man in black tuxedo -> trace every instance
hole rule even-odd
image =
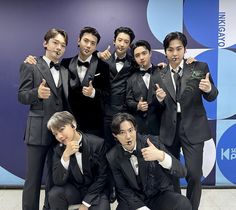
[[[126,102],[128,107],[128,111],[135,117],[138,127],[138,131],[142,134],[159,135],[159,129],[161,121],[161,106],[158,106],[158,103],[155,103],[154,99],[156,87],[156,77],[159,77],[158,71],[161,69],[157,66],[155,66],[151,63],[151,59],[152,53],[150,44],[144,40],[140,40],[135,42],[132,46],[131,50],[135,60],[138,66],[136,71],[128,80],[127,85]]]
[[[135,209],[144,210],[156,210],[157,208],[160,210],[191,210],[191,204],[187,198],[178,193],[174,192],[172,183],[167,173],[180,177],[184,177],[186,174],[186,168],[180,164],[180,162],[171,155],[167,153],[164,146],[157,138],[157,136],[143,135],[137,134],[135,118],[131,115],[127,113],[119,113],[114,116],[112,123],[112,132],[114,136],[120,144],[118,144],[111,149],[107,154],[107,158],[114,177],[117,189],[118,210],[137,210]]]
[[[78,39],[79,53],[75,57],[64,59],[62,60],[62,64],[68,69],[71,74],[69,96],[69,101],[74,117],[75,115],[76,120],[80,126],[80,128],[83,132],[90,133],[103,137],[104,135],[104,109],[109,97],[110,84],[109,77],[109,68],[107,64],[97,57],[96,53],[94,53],[96,47],[100,40],[100,36],[96,29],[91,27],[84,27],[81,31]]]
[[[194,210],[197,210],[200,202],[201,192],[202,163],[204,142],[212,138],[205,109],[203,105],[202,97],[208,101],[212,101],[216,99],[218,92],[209,73],[209,69],[207,64],[202,62],[196,62],[186,65],[186,60],[183,58],[186,51],[187,40],[184,34],[179,32],[172,32],[166,36],[163,43],[166,56],[170,64],[160,72],[162,80],[157,84],[156,97],[164,109],[162,115],[160,133],[160,140],[165,144],[167,148],[176,158],[180,159],[180,147],[182,147],[183,152],[187,169],[187,176],[186,178],[188,183],[187,190],[187,196],[191,202]],[[175,180],[175,190],[180,192],[179,184],[178,180]]]
[[[105,149],[104,140],[101,138],[90,134],[86,134],[76,130],[77,126],[76,121],[72,114],[66,111],[55,113],[49,120],[47,126],[52,132],[55,137],[59,142],[54,150],[53,165],[53,180],[55,184],[49,192],[49,202],[52,210],[67,210],[69,205],[80,204],[79,210],[110,210],[110,207],[108,199],[104,192],[107,176],[107,162],[105,156]]]
[[[110,148],[115,145],[115,142],[111,130],[111,124],[113,115],[119,112],[123,112],[127,111],[126,100],[126,92],[127,80],[133,73],[133,60],[132,56],[128,52],[130,45],[134,39],[135,35],[132,29],[128,27],[118,27],[114,32],[114,36],[113,43],[116,50],[112,53],[109,52],[110,47],[104,51],[99,53],[101,59],[102,59],[109,65],[110,81],[111,86],[110,91],[110,95],[108,103],[106,104],[105,115],[105,137],[108,148]]]
[[[23,63],[20,68],[20,83],[18,93],[18,100],[23,104],[30,106],[24,140],[27,145],[27,171],[23,191],[22,210],[39,210],[39,199],[43,169],[47,158],[47,171],[44,209],[48,209],[47,197],[47,193],[52,184],[51,177],[51,167],[52,145],[55,140],[51,133],[48,130],[46,125],[49,118],[56,112],[68,109],[68,105],[67,101],[68,97],[68,72],[64,67],[59,65],[59,61],[64,54],[68,39],[66,32],[60,29],[50,29],[45,35],[43,45],[45,49],[45,55],[37,59],[36,65],[34,65]]]

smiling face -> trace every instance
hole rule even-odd
[[[65,145],[67,145],[67,143],[71,141],[76,140],[76,134],[77,134],[75,126],[74,126],[70,124],[67,124],[63,126],[58,129],[54,129],[52,128],[51,130],[56,139],[61,143]]]
[[[114,137],[118,140],[123,147],[129,151],[132,151],[134,148],[136,144],[136,130],[133,124],[129,121],[123,121],[120,125],[120,132],[118,134],[114,134],[113,132]]]
[[[64,37],[60,34],[57,34],[55,37],[51,38],[47,41],[44,41],[43,45],[46,50],[45,56],[49,58],[51,60],[56,63],[59,62],[59,61],[64,54],[65,53],[66,45],[66,41]]]
[[[80,48],[79,55],[82,60],[85,60],[96,50],[97,42],[98,41],[96,36],[95,36],[91,33],[84,33],[82,37],[78,40],[78,44]]]

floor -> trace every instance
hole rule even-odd
[[[204,189],[202,195],[201,202],[199,210],[235,210],[236,208],[236,189]],[[21,210],[21,200],[22,190],[2,189],[0,189],[0,210]],[[44,195],[44,191],[42,190],[41,195],[41,199],[40,204],[42,207],[42,203]],[[112,210],[115,210],[116,204],[115,202],[112,206]],[[183,193],[185,193],[185,190],[183,190]]]

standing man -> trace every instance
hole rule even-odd
[[[104,113],[105,105],[108,100],[110,87],[109,76],[109,68],[107,64],[100,59],[94,54],[93,54],[100,40],[100,36],[96,29],[91,27],[84,27],[80,32],[78,40],[79,52],[76,56],[71,58],[63,59],[62,64],[68,69],[71,74],[70,84],[69,99],[69,103],[76,120],[80,126],[80,128],[83,132],[90,133],[102,137],[104,136]]]
[[[216,99],[218,92],[210,75],[208,65],[202,62],[196,62],[186,65],[186,60],[183,58],[186,51],[187,40],[185,34],[178,32],[172,32],[166,36],[163,42],[164,49],[169,63],[169,65],[160,72],[162,80],[157,84],[156,96],[159,102],[163,105],[164,109],[162,116],[160,132],[160,139],[166,146],[168,150],[178,159],[180,159],[180,147],[182,147],[183,152],[187,169],[187,196],[191,202],[194,210],[197,210],[200,202],[201,194],[202,161],[203,157],[203,150],[204,142],[212,138],[205,108],[204,109],[202,98],[203,98],[210,102]],[[175,180],[175,190],[180,192],[180,188],[178,180]]]
[[[112,123],[112,133],[119,143],[112,148],[107,154],[107,158],[114,177],[117,189],[118,205],[117,210],[157,210],[155,209],[164,210],[192,210],[191,205],[188,199],[180,194],[174,192],[172,183],[167,173],[180,177],[184,177],[186,175],[186,171],[185,167],[181,165],[179,161],[169,154],[166,151],[162,143],[156,138],[158,137],[137,134],[137,128],[135,120],[132,115],[125,113],[119,113],[114,116]]]
[[[155,66],[151,63],[151,58],[152,54],[150,45],[147,41],[143,40],[139,40],[133,44],[131,50],[135,60],[138,65],[138,69],[128,80],[127,85],[127,89],[126,102],[129,110],[134,116],[136,120],[140,134],[144,134],[159,135],[159,131],[161,120],[161,106],[158,106],[158,103],[154,103],[156,86],[155,87],[156,82],[157,82],[155,78],[159,76],[158,72],[160,69],[159,67]]]
[[[34,65],[23,63],[20,68],[20,83],[18,93],[18,100],[23,104],[30,105],[30,110],[28,116],[24,140],[27,145],[27,170],[23,192],[23,197],[22,206],[23,210],[39,210],[39,200],[42,176],[46,158],[47,160],[47,171],[44,209],[49,209],[47,198],[47,194],[52,184],[51,170],[52,166],[51,161],[52,151],[52,145],[55,140],[52,134],[47,130],[47,122],[52,115],[56,112],[68,109],[67,99],[68,97],[68,71],[58,63],[59,62],[65,51],[68,41],[67,33],[63,30],[59,29],[50,29],[45,35],[43,45],[45,49],[45,55],[37,59],[37,64]]]
[[[54,150],[53,167],[53,180],[55,185],[52,188],[49,193],[49,201],[51,210],[67,210],[69,205],[80,204],[79,210],[110,210],[110,205],[107,197],[104,192],[107,178],[107,162],[105,156],[105,149],[104,140],[99,137],[92,135],[83,133],[77,130],[77,124],[73,115],[66,111],[55,113],[50,119],[47,124],[48,128],[59,142]]]
[[[111,86],[110,93],[110,98],[107,104],[105,114],[105,132],[106,142],[109,149],[116,144],[115,143],[111,130],[111,124],[113,115],[119,112],[123,112],[127,111],[126,102],[126,92],[127,80],[133,73],[133,60],[132,56],[128,52],[131,44],[135,37],[135,35],[132,29],[128,27],[118,27],[114,32],[114,36],[113,43],[116,50],[111,54],[108,49],[101,53],[100,56],[109,66],[110,82]]]

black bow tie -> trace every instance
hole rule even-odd
[[[90,64],[88,63],[90,62],[83,62],[79,60],[78,61],[78,66],[83,66],[87,68],[88,68]]]
[[[140,70],[141,75],[144,76],[146,73],[151,74],[152,74],[152,67],[148,68],[150,69],[144,70]]]
[[[60,70],[60,63],[54,63],[52,60],[50,63],[50,70],[53,66],[56,70]]]
[[[125,57],[120,59],[120,58],[117,57],[116,59],[116,63],[121,62],[123,62],[124,63],[126,59],[125,58]]]
[[[133,150],[133,152],[124,151],[125,156],[129,158],[133,155],[137,157],[138,155],[138,154],[137,150]]]

